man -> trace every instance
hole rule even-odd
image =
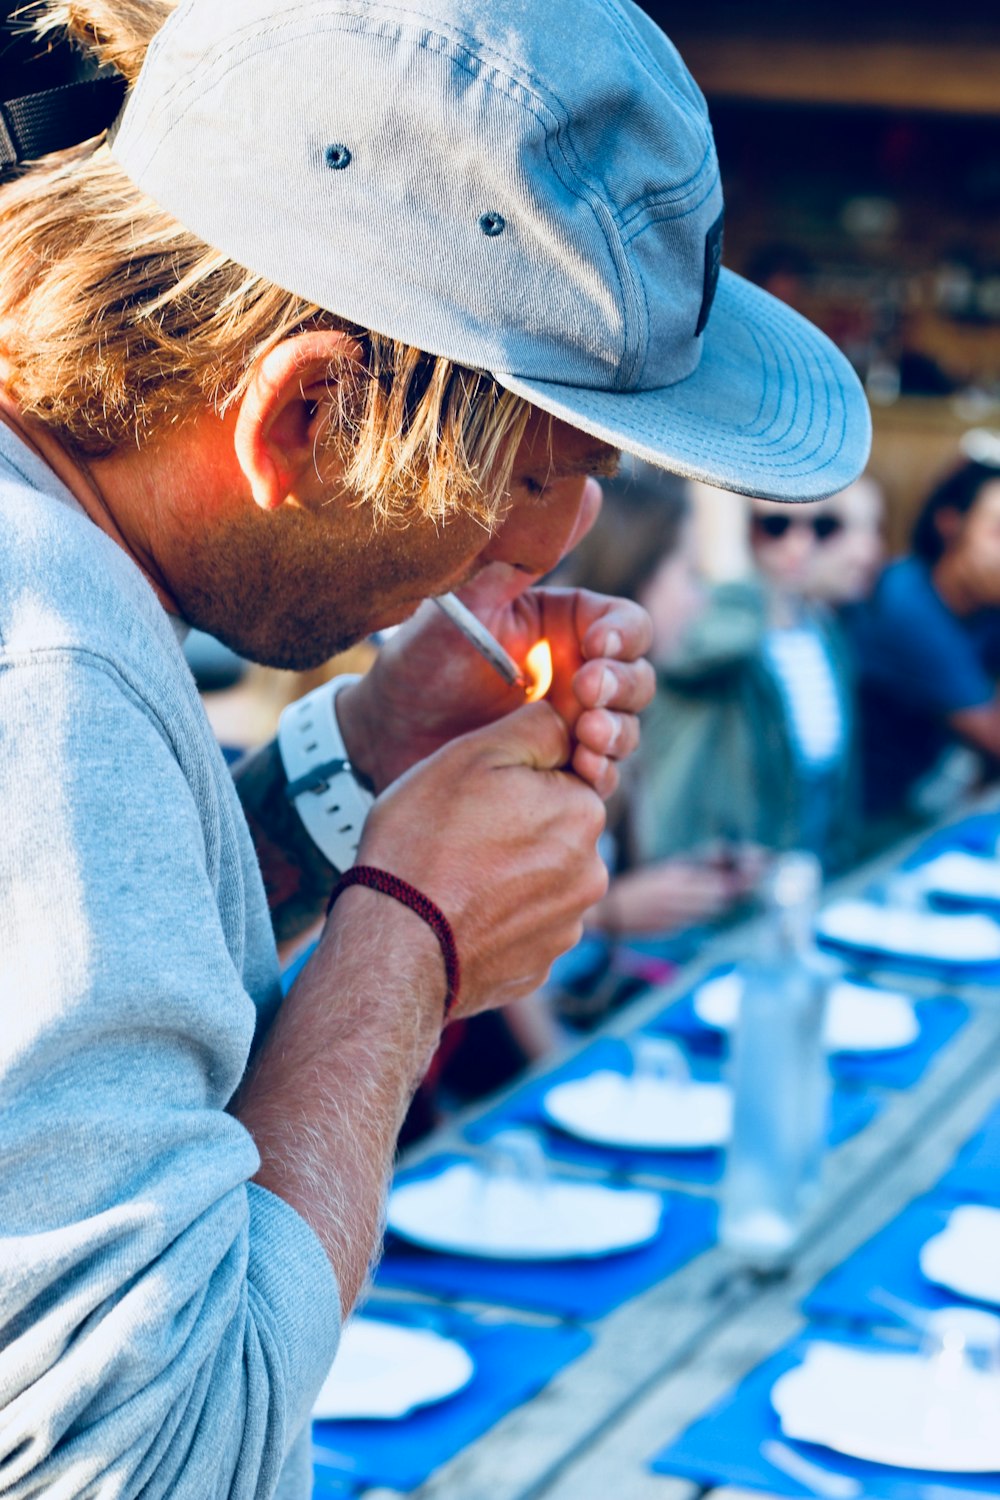
[[[0,348],[3,352],[0,805],[3,821],[0,1245],[0,1495],[305,1496],[309,1408],[374,1253],[395,1132],[444,1022],[534,989],[605,886],[595,847],[617,757],[632,748],[650,685],[643,614],[615,601],[529,588],[575,540],[598,503],[587,473],[622,445],[675,469],[777,497],[804,498],[844,486],[868,447],[863,399],[842,360],[799,319],[722,272],[719,176],[701,95],[656,27],[618,0],[561,4],[238,0],[76,0],[47,9],[135,81],[109,150],[88,148],[38,165],[0,195]],[[177,648],[186,621],[261,661],[307,667],[349,640],[413,614],[422,598],[468,583],[468,599],[518,660],[541,633],[552,639],[558,676],[548,703],[524,707],[431,611],[418,612],[366,679],[310,704],[250,767],[241,787],[282,933],[314,916],[353,857],[368,788],[377,792],[357,853],[363,886],[341,886],[317,952],[280,1008],[273,937],[250,835]]]

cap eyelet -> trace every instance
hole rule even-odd
[[[347,167],[352,159],[352,154],[348,147],[340,142],[327,147],[325,157],[327,166],[334,170],[341,170]]]
[[[506,222],[502,215],[494,211],[490,211],[483,214],[478,221],[481,230],[487,237],[494,237],[502,233],[506,226]]]

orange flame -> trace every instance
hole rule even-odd
[[[530,702],[538,701],[545,697],[551,685],[553,677],[553,665],[551,648],[547,639],[542,638],[528,651],[525,663],[525,674],[529,679],[530,684],[526,691],[526,699]]]

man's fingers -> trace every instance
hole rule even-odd
[[[592,616],[581,636],[581,653],[586,659],[608,658],[631,661],[643,656],[650,650],[652,643],[652,623],[648,614],[641,606],[630,601],[580,591],[577,604],[577,618],[582,623]]]
[[[639,726],[635,716],[615,714],[602,710],[583,715],[575,727],[575,745],[571,748],[569,735],[562,718],[545,702],[523,707],[477,734],[487,744],[490,757],[495,766],[522,765],[538,770],[564,769],[568,766],[605,802],[618,786],[619,774],[614,762],[632,753],[638,744]]]
[[[599,755],[585,746],[578,744],[573,753],[572,769],[603,801],[607,801],[618,787],[619,781],[619,774],[616,764],[605,756]]]
[[[622,761],[632,754],[639,745],[640,729],[638,718],[633,715],[613,713],[603,709],[583,712],[574,727],[574,733],[578,744],[599,756]]]
[[[523,765],[540,770],[565,768],[570,756],[569,733],[563,720],[547,702],[541,702],[524,706],[476,733],[488,748],[491,760],[497,765]]]
[[[630,662],[621,662],[603,658],[585,663],[576,673],[573,682],[573,693],[584,710],[602,708],[639,714],[651,702],[655,689],[655,673],[650,663],[643,658]]]

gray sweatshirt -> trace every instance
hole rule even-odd
[[[0,1495],[5,1500],[134,1497],[180,1500],[309,1495],[309,1409],[335,1352],[339,1329],[339,1289],[316,1235],[288,1205],[250,1181],[259,1164],[252,1138],[225,1109],[243,1074],[251,1043],[280,1004],[277,961],[259,868],[234,787],[214,740],[168,617],[133,562],[89,521],[51,472],[0,424],[0,1239]]]

